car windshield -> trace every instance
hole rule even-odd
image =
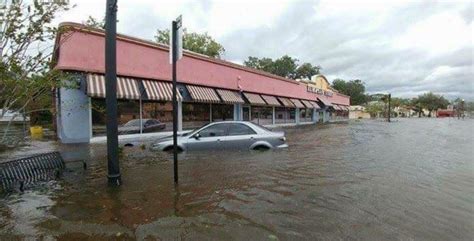
[[[125,124],[124,125],[125,127],[140,126],[140,119],[136,119],[132,120],[128,122]]]

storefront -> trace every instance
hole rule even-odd
[[[306,84],[266,73],[228,62],[209,58],[186,51],[178,64],[178,84],[177,88],[178,108],[178,130],[189,130],[213,121],[246,120],[262,125],[289,125],[308,124],[328,121],[334,102],[337,106],[349,104],[349,97],[338,95],[330,96],[309,91]],[[56,69],[71,73],[71,77],[67,81],[78,83],[80,87],[76,89],[60,88],[56,90],[57,130],[59,139],[63,142],[70,143],[89,142],[91,138],[105,134],[105,94],[103,30],[87,28],[83,25],[68,23],[61,26],[68,26],[68,31],[57,36],[55,56]],[[117,89],[119,128],[122,134],[165,132],[172,130],[172,85],[170,81],[170,66],[168,62],[168,50],[166,46],[118,34],[117,41]]]

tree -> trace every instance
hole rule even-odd
[[[260,59],[256,57],[249,56],[248,58],[244,63],[245,66],[260,70],[271,73],[275,73],[274,68],[273,60],[270,58],[262,58]]]
[[[298,60],[287,55],[285,55],[280,58],[275,60],[273,64],[274,67],[273,74],[284,77],[286,78],[295,79],[296,75],[297,64]]]
[[[418,117],[422,117],[421,116],[423,112],[423,108],[421,104],[419,99],[416,97],[411,100],[410,104],[413,108],[418,114]]]
[[[303,79],[311,79],[311,77],[320,73],[321,68],[322,67],[318,65],[316,66],[311,65],[313,64],[307,63],[303,63],[296,69],[296,73],[295,74],[296,78]]]
[[[410,99],[396,97],[392,97],[394,98],[391,98],[391,106],[396,107],[406,106],[410,105]]]
[[[35,1],[27,3],[23,3],[23,1],[13,1],[6,5],[3,10],[3,22],[0,23],[1,30],[0,43],[0,52],[2,60],[0,64],[0,109],[0,117],[4,117],[7,112],[17,113],[10,119],[12,120],[21,113],[31,113],[39,109],[28,109],[33,103],[44,95],[49,95],[51,90],[60,84],[63,73],[51,69],[52,43],[59,30],[51,25],[56,14],[62,11],[66,11],[70,8],[67,1],[50,1],[46,4],[45,1]],[[10,121],[1,138],[0,143],[5,143],[11,122]],[[48,109],[48,107],[37,107],[41,109]]]
[[[347,81],[340,79],[335,79],[332,84],[332,87],[341,93],[350,96],[352,106],[353,105],[360,105],[366,103],[365,86],[365,85],[362,81],[357,79],[355,80]]]
[[[215,58],[219,58],[220,59],[225,52],[225,50],[223,46],[206,33],[202,34],[193,32],[188,32],[186,28],[183,31],[183,48],[188,50]],[[161,30],[158,29],[155,37],[155,41],[159,43],[169,45],[170,36],[169,33],[169,29]]]
[[[274,60],[270,58],[262,58],[260,59],[256,57],[249,56],[247,60],[243,62],[245,66],[265,71],[266,72],[286,78],[295,79],[297,75],[296,72],[298,65],[297,66],[298,59],[292,58],[287,55],[286,55]]]
[[[442,96],[431,93],[433,92],[429,92],[422,95],[418,96],[417,101],[419,105],[423,108],[427,109],[429,112],[428,116],[431,117],[432,110],[436,110],[440,108],[446,108],[448,104],[449,106],[449,101]]]
[[[85,25],[91,27],[102,29],[105,29],[105,17],[101,20],[100,21],[95,18],[91,16],[90,15],[84,24]]]
[[[384,104],[381,102],[372,102],[368,104],[367,105],[365,110],[372,116],[370,117],[378,117],[384,110]]]

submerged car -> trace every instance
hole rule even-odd
[[[262,150],[288,147],[284,133],[285,132],[274,132],[262,126],[250,122],[238,121],[226,121],[222,122],[217,122],[208,124],[193,131],[178,136],[177,142],[179,151],[205,150],[214,149],[239,149]],[[172,151],[173,149],[173,141],[172,137],[167,137],[159,140],[151,146],[151,150]]]
[[[134,119],[127,122],[127,123],[120,127],[118,129],[119,134],[133,134],[140,133],[140,123],[142,124],[142,132],[145,133],[156,132],[165,129],[166,125],[165,123],[161,123],[161,122],[155,119],[142,119],[141,122],[140,121],[140,119]]]

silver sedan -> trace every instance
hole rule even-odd
[[[179,136],[177,142],[179,151],[203,150],[216,149],[239,149],[262,150],[278,148],[284,148],[288,147],[285,136],[283,132],[274,132],[266,128],[250,122],[238,121],[224,121],[211,123],[195,130]],[[173,149],[173,141],[172,137],[166,137],[159,140],[151,146],[151,150],[172,151]]]

